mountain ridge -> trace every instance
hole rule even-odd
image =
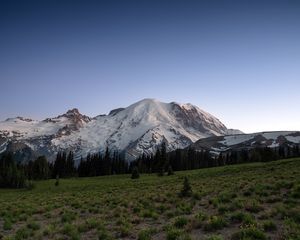
[[[257,148],[263,148],[267,147],[270,148],[287,147],[285,146],[293,147],[300,146],[300,131],[265,131],[263,132],[259,132],[247,134],[242,134],[222,136],[211,137],[203,139],[200,139],[192,144],[191,143],[191,147],[197,150],[208,150],[216,154],[223,153],[221,152],[236,151],[247,150]]]
[[[111,110],[108,115],[99,115],[93,118],[82,114],[75,108],[67,111],[66,113],[53,118],[47,118],[41,121],[33,120],[25,120],[25,118],[16,118],[6,121],[0,122],[0,146],[4,146],[4,143],[14,145],[21,143],[30,148],[37,154],[43,154],[53,160],[55,153],[60,150],[74,151],[76,157],[85,156],[89,153],[103,151],[107,146],[113,151],[124,151],[128,159],[134,159],[143,153],[150,154],[155,152],[157,147],[163,142],[166,142],[168,151],[178,148],[184,148],[202,138],[213,136],[220,136],[229,133],[242,133],[238,130],[230,130],[217,118],[205,111],[189,103],[185,104],[181,104],[176,102],[167,103],[161,102],[155,99],[146,98],[130,105],[125,108],[119,108]]]

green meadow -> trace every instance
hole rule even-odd
[[[131,179],[129,175],[121,175],[87,178],[60,179],[59,185],[55,187],[55,180],[38,181],[34,183],[34,188],[24,190],[0,189],[0,239],[104,239],[165,239],[169,240],[182,239],[230,239],[234,240],[243,239],[300,239],[300,159],[288,159],[273,162],[245,164],[178,172],[171,176],[164,176],[160,177],[155,174],[141,174],[139,179]],[[193,192],[189,197],[179,196],[186,175]]]

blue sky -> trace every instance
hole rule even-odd
[[[19,115],[39,119],[60,114],[71,108],[76,107],[83,113],[92,116],[108,112],[114,108],[125,106],[144,98],[156,98],[165,102],[175,101],[184,103],[189,102],[215,115],[230,128],[238,128],[245,132],[251,132],[269,130],[300,130],[299,92],[300,86],[300,3],[296,1],[221,1],[216,0],[200,1],[117,1],[113,0],[101,1],[23,1],[5,0],[0,2],[0,81],[1,85],[0,104],[0,120]]]

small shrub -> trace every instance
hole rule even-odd
[[[98,239],[101,240],[112,240],[113,238],[109,232],[103,227],[102,226],[99,230],[98,228]]]
[[[255,227],[251,226],[252,227],[242,229],[239,231],[235,233],[231,236],[231,240],[266,240],[267,238],[265,234],[261,231]]]
[[[209,199],[209,204],[211,204],[215,207],[217,207],[219,203],[218,199],[216,198],[211,198],[213,199]]]
[[[149,218],[156,219],[158,218],[158,214],[153,210],[151,209],[147,209],[142,212],[142,217],[145,218]]]
[[[243,195],[248,197],[252,195],[252,192],[249,190],[245,190],[243,193]]]
[[[171,228],[168,229],[166,235],[166,239],[169,240],[189,240],[191,239],[184,231],[177,229],[171,227]]]
[[[167,232],[167,234],[166,239],[169,240],[178,240],[182,234],[182,231],[181,230],[173,229],[169,229]]]
[[[188,219],[184,217],[179,217],[175,219],[174,226],[177,228],[183,228],[186,224],[187,226],[188,220]]]
[[[291,196],[294,198],[300,198],[300,185],[296,185],[292,190]]]
[[[270,221],[265,221],[263,224],[263,229],[266,231],[273,231],[277,230],[277,228],[276,224],[272,221],[268,220]]]
[[[68,223],[66,223],[63,228],[62,232],[68,236],[73,240],[79,240],[80,238],[80,234],[78,232],[77,228],[75,226]]]
[[[295,240],[299,240],[300,232],[299,224],[298,224],[291,219],[287,218],[284,222],[283,234],[282,239]]]
[[[98,229],[102,227],[102,225],[100,221],[99,221],[95,218],[92,218],[88,219],[82,224],[78,226],[78,231],[81,232],[86,232],[93,229]]]
[[[178,214],[182,215],[189,214],[193,213],[192,212],[192,208],[193,208],[191,204],[188,204],[184,202],[182,203],[181,204],[176,206],[177,209],[175,210],[179,213]]]
[[[95,218],[91,218],[86,220],[86,224],[89,230],[94,229],[98,229],[102,227],[102,225],[100,221]]]
[[[35,222],[30,222],[27,224],[27,228],[31,229],[35,231],[40,229],[40,224],[39,224]]]
[[[15,237],[14,239],[17,240],[27,239],[33,236],[34,235],[32,231],[32,230],[29,229],[25,227],[24,227],[20,229],[16,232]]]
[[[263,210],[263,207],[256,201],[251,201],[251,202],[246,204],[245,207],[246,210],[252,213],[257,213]]]
[[[192,224],[194,228],[198,228],[202,227],[202,226],[204,222],[207,218],[207,215],[206,215],[202,213],[197,213],[199,214],[196,214],[192,220]]]
[[[128,237],[130,234],[130,228],[127,226],[123,226],[125,225],[121,226],[119,230],[120,236],[120,237],[125,238],[123,237]]]
[[[223,214],[222,215],[229,211],[228,207],[225,205],[220,205],[218,208],[218,209],[219,214]]]
[[[12,223],[10,219],[5,219],[4,223],[3,224],[3,229],[6,230],[11,230],[12,228]]]
[[[207,238],[205,239],[208,240],[223,240],[223,237],[218,235],[214,235],[210,236]]]
[[[151,240],[152,235],[156,233],[156,230],[154,229],[144,229],[140,231],[138,235],[138,240]]]
[[[218,202],[221,203],[230,203],[233,199],[237,197],[238,196],[234,193],[224,192],[220,194],[219,194],[218,198]]]
[[[230,220],[234,223],[242,223],[246,225],[253,224],[254,224],[254,220],[253,216],[248,213],[240,212],[235,212],[237,213],[233,213],[230,217]]]
[[[76,219],[76,214],[72,212],[68,211],[64,212],[61,218],[61,221],[64,223],[70,223]]]
[[[217,216],[213,216],[211,217],[205,222],[204,226],[204,230],[207,231],[213,231],[223,229],[226,225],[227,227],[227,223],[226,221],[223,217]]]
[[[50,231],[49,227],[46,227],[43,231],[43,236],[49,236],[51,231]]]
[[[298,224],[300,224],[300,210],[298,209],[292,209],[287,212],[287,216]]]
[[[193,198],[196,200],[201,200],[201,194],[198,192],[197,192],[193,194]]]

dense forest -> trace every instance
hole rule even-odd
[[[276,160],[285,158],[298,157],[300,156],[299,146],[290,147],[288,145],[275,148],[270,148],[266,147],[262,148],[257,148],[233,150],[224,151],[217,155],[213,154],[207,150],[196,150],[192,148],[180,149],[167,153],[165,144],[162,144],[157,150],[156,155],[143,155],[130,164],[137,166],[140,171],[145,173],[164,172],[171,166],[174,171],[188,170],[229,165],[242,163],[257,162],[263,162]]]
[[[157,150],[155,154],[149,155],[144,154],[134,161],[130,162],[126,161],[124,155],[118,152],[111,152],[107,147],[104,154],[99,153],[95,154],[88,154],[85,158],[81,158],[80,162],[76,166],[73,152],[58,152],[55,161],[51,163],[47,161],[46,157],[40,155],[36,160],[25,163],[19,163],[15,161],[13,153],[9,152],[3,153],[0,158],[0,188],[21,188],[30,186],[33,180],[41,180],[53,178],[86,177],[131,173],[133,169],[137,169],[141,173],[156,173],[160,176],[164,176],[165,172],[188,170],[251,162],[255,162],[270,161],[285,158],[296,157],[300,156],[299,146],[292,147],[288,146],[281,146],[277,148],[263,148],[243,149],[235,151],[226,151],[216,155],[211,154],[208,150],[196,150],[192,148],[184,149],[180,149],[167,153],[166,145],[164,142]]]

